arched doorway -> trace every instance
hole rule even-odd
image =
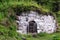
[[[30,20],[29,25],[27,28],[27,33],[37,33],[37,23],[35,21],[31,21]]]

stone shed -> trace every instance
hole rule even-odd
[[[50,14],[42,14],[38,12],[34,11],[30,11],[28,12],[23,12],[19,15],[17,15],[18,20],[16,20],[17,24],[18,24],[17,28],[17,32],[21,33],[21,34],[34,33],[46,32],[47,33],[52,33],[56,31],[56,21],[54,16]]]

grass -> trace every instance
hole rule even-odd
[[[22,36],[26,38],[26,40],[60,40],[60,33],[59,33],[47,34],[46,33],[44,34],[45,33],[38,35],[37,33],[36,37],[34,37],[30,35],[24,35]],[[41,35],[42,35],[42,36],[41,37]]]
[[[6,36],[0,35],[0,40],[22,40],[23,36],[24,38],[25,36],[26,40],[60,40],[60,33],[55,33],[51,34],[42,34],[46,36],[42,36],[36,35],[36,37],[34,37],[31,35],[22,35],[20,34],[14,37]]]
[[[24,6],[28,11],[28,8],[30,10],[34,10],[32,9],[31,8],[31,6],[35,7],[43,11],[47,12],[51,11],[46,8],[41,6],[42,5],[37,4],[37,2],[33,1],[26,1],[20,0],[22,1],[11,1],[0,3],[0,8],[1,10],[0,11],[3,11],[4,9],[4,11],[8,9],[9,8],[14,8],[18,6],[22,8],[21,10],[24,10]],[[30,8],[29,8],[29,7],[30,7]]]
[[[26,40],[60,40],[60,33],[55,33],[51,34],[42,34],[46,36],[42,36],[36,35],[36,37],[34,37],[31,35],[22,35],[20,34],[14,37],[6,36],[0,35],[0,40],[22,40],[23,36],[24,38],[25,36]]]

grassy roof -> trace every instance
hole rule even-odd
[[[27,10],[35,10],[36,8],[40,10],[41,11],[45,12],[49,12],[50,10],[44,8],[40,5],[36,4],[38,3],[34,1],[8,1],[10,2],[5,2],[1,3],[0,1],[0,11],[3,11],[8,9],[9,8],[14,8],[18,7],[22,10],[20,11]]]

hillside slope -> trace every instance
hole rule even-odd
[[[57,25],[60,26],[60,10],[56,11],[58,12],[54,12],[51,10],[55,7],[53,5],[52,7],[52,2],[53,1],[49,2],[50,0],[48,2],[43,0],[42,4],[41,5],[41,1],[33,0],[12,0],[14,1],[10,0],[0,0],[0,40],[22,40],[22,37],[26,37],[27,39],[28,40],[41,40],[39,39],[44,40],[60,40],[60,35],[59,37],[60,33],[59,31],[59,33],[57,32],[58,33],[48,34],[43,34],[45,33],[38,34],[36,38],[35,38],[30,35],[22,35],[16,32],[17,26],[15,19],[16,21],[16,10],[19,12],[27,11],[32,10],[37,10],[38,12],[38,10],[42,12],[43,13],[47,13],[51,12],[56,18],[57,22]],[[60,30],[59,26],[58,29],[59,30]],[[56,2],[56,1],[55,0],[55,2]],[[59,4],[60,4],[60,3],[59,2]],[[47,36],[46,37],[46,35],[47,35]]]

